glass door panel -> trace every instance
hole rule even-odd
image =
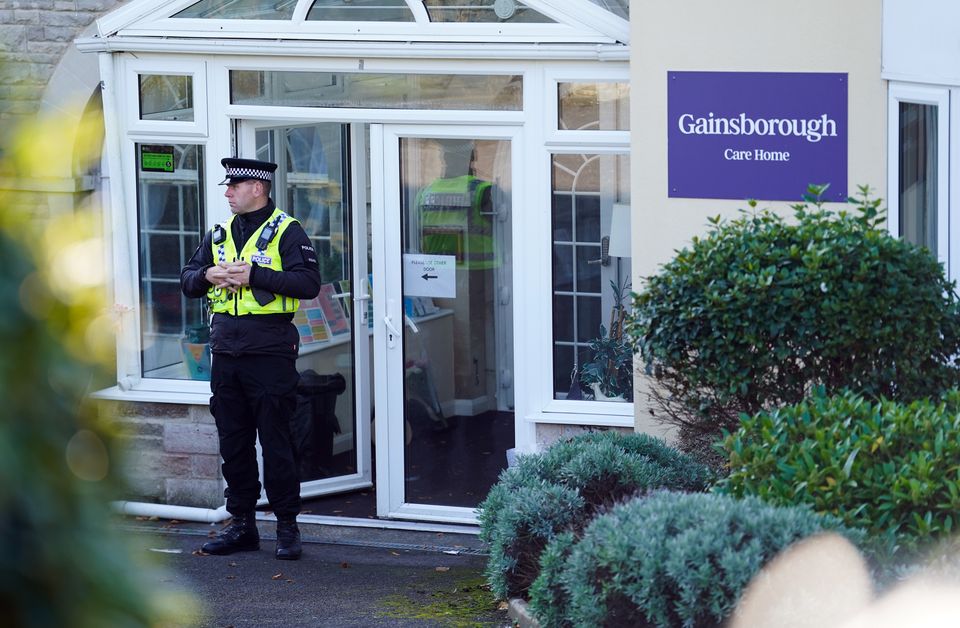
[[[252,146],[248,156],[278,163],[271,195],[278,207],[299,220],[317,252],[322,280],[321,292],[314,300],[302,301],[293,321],[300,332],[301,347],[297,365],[301,378],[298,390],[298,407],[292,427],[299,456],[303,498],[372,485],[371,476],[369,425],[370,346],[366,305],[368,244],[367,231],[368,213],[365,138],[362,126],[333,123],[279,125],[275,123],[241,124],[240,139],[242,147]],[[358,144],[362,160],[352,157]]]
[[[389,127],[385,135],[386,263],[388,268],[385,304],[386,351],[393,354],[387,375],[390,392],[391,515],[434,520],[475,521],[475,510],[508,462],[506,452],[514,446],[510,232],[512,161],[510,139],[494,136],[430,135],[391,133]]]

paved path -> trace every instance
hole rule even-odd
[[[475,536],[430,533],[303,526],[305,542],[301,561],[280,561],[273,559],[273,524],[259,521],[262,537],[261,550],[220,557],[196,553],[206,536],[220,526],[158,522],[128,521],[121,525],[134,533],[145,554],[165,565],[154,577],[158,586],[174,591],[191,591],[201,606],[188,612],[184,625],[208,627],[419,626],[510,626],[505,609],[498,608],[481,575],[486,559]]]

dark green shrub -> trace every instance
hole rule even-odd
[[[724,438],[723,447],[729,456],[730,474],[716,489],[735,496],[754,495],[774,504],[809,504],[815,511],[836,515],[848,525],[864,528],[882,545],[894,550],[898,544],[907,550],[960,529],[960,437],[960,391],[950,391],[942,402],[920,401],[905,404],[889,401],[872,402],[850,392],[831,397],[819,392],[806,402],[744,418],[740,429]]]
[[[719,626],[730,616],[742,592],[755,574],[776,554],[794,542],[826,530],[840,531],[856,542],[862,535],[844,529],[838,520],[816,514],[805,508],[772,506],[752,497],[740,501],[724,495],[661,492],[617,506],[592,521],[576,544],[570,546],[566,538],[546,551],[542,574],[532,588],[531,607],[545,626],[672,626],[695,627]],[[541,612],[551,603],[552,611]]]
[[[805,203],[793,206],[794,220],[788,221],[767,210],[745,213],[735,220],[712,219],[709,233],[678,253],[636,294],[628,330],[653,381],[652,397],[661,410],[660,419],[680,427],[681,445],[686,452],[696,449],[697,441],[713,442],[724,428],[731,431],[739,427],[739,415],[799,402],[819,385],[831,393],[850,388],[869,397],[908,400],[937,395],[960,382],[956,356],[960,355],[960,304],[940,265],[929,252],[892,236],[880,225],[879,200],[871,200],[865,187],[851,211],[831,212],[821,206],[818,195],[825,189],[812,186]]]
[[[597,512],[637,493],[652,489],[705,490],[712,478],[707,468],[670,448],[661,440],[642,434],[622,434],[606,431],[586,434],[556,443],[543,453],[521,456],[516,466],[505,470],[480,507],[481,539],[491,547],[486,575],[495,594],[502,598],[524,596],[539,570],[539,561],[542,550],[555,535],[567,529],[577,534]],[[571,506],[573,495],[579,500],[575,508]]]

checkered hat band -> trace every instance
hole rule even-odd
[[[228,167],[226,170],[226,178],[251,178],[272,181],[274,174],[268,171],[254,168],[244,167]]]

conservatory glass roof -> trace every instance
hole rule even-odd
[[[589,43],[627,43],[629,39],[629,0],[160,0],[134,0],[98,20],[99,38],[153,37],[176,38],[305,40],[430,41]]]

